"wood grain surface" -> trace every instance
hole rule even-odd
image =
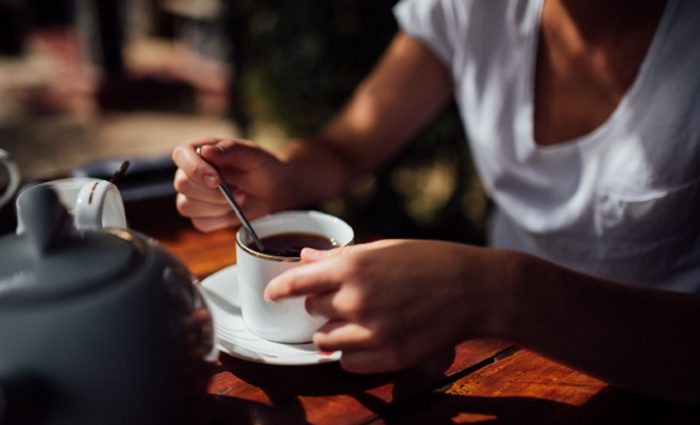
[[[464,342],[434,359],[412,369],[392,374],[358,375],[345,372],[335,363],[310,366],[275,366],[253,363],[222,354],[212,376],[201,410],[202,424],[398,424],[451,424],[455,423],[522,424],[562,423],[567,424],[700,424],[700,408],[657,401],[614,388],[599,380],[526,350],[515,347],[504,341],[478,339]],[[148,203],[127,207],[129,222],[132,227],[157,239],[198,277],[202,278],[235,262],[234,230],[224,230],[205,234],[195,231],[187,221],[174,214],[174,199],[164,204]]]

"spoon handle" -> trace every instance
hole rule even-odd
[[[262,243],[252,226],[245,216],[242,210],[236,201],[225,182],[222,174],[219,169],[215,165],[208,162],[219,174],[220,182],[221,182],[218,187],[224,197],[236,214],[245,229],[253,240],[258,250],[262,252],[264,248]],[[201,151],[201,147],[197,147],[196,152],[202,159],[206,161],[202,156]]]

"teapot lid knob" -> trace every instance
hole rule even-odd
[[[115,283],[129,281],[131,274],[137,274],[144,263],[149,249],[148,241],[125,229],[98,229],[80,230],[75,228],[72,217],[60,202],[57,194],[49,187],[40,186],[20,198],[18,211],[25,228],[23,233],[0,237],[0,311],[4,306],[29,304],[47,300],[67,300],[84,292],[108,287]]]
[[[61,203],[54,190],[46,186],[40,186],[20,197],[18,212],[21,216],[21,220],[25,223],[27,241],[33,254],[40,257],[66,239],[76,235],[72,217]]]

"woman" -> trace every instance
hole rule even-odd
[[[333,319],[313,337],[322,350],[343,350],[342,367],[355,372],[389,371],[411,366],[466,338],[488,336],[507,339],[620,386],[649,395],[682,402],[700,402],[700,336],[696,326],[700,321],[700,121],[696,117],[700,95],[700,52],[692,47],[700,38],[700,6],[691,0],[605,2],[588,0],[405,0],[394,9],[401,29],[376,68],[366,77],[342,112],[317,136],[295,140],[282,150],[268,153],[248,141],[204,139],[182,144],[172,154],[179,168],[175,178],[179,211],[204,232],[238,224],[216,189],[218,181],[213,169],[195,155],[194,147],[202,145],[205,159],[219,166],[249,215],[258,216],[271,211],[317,203],[343,193],[356,178],[371,172],[394,154],[439,111],[451,95],[456,98],[484,186],[496,205],[489,249],[439,241],[390,240],[322,252],[303,250],[303,265],[271,281],[265,293],[271,301],[306,295],[308,311]]]

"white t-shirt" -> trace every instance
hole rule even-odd
[[[557,145],[537,146],[533,134],[533,101],[534,77],[541,11],[543,0],[404,0],[396,6],[395,13],[401,29],[430,48],[447,66],[453,78],[455,95],[484,187],[497,205],[490,238],[493,245],[528,252],[575,270],[623,282],[647,285],[685,292],[700,292],[700,47],[700,2],[692,0],[669,0],[638,75],[610,117],[590,134]]]

